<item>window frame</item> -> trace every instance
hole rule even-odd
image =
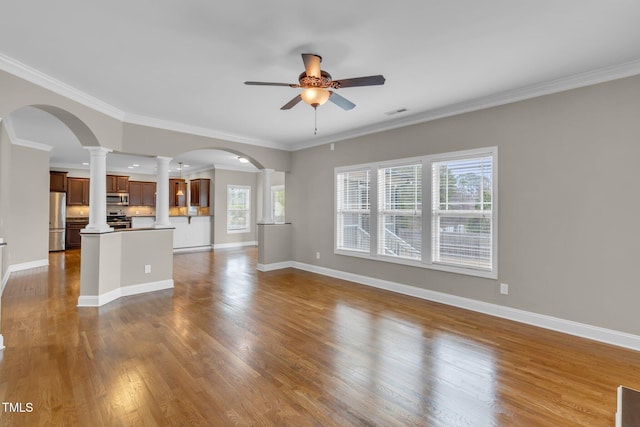
[[[227,207],[226,205],[227,225],[226,223],[227,234],[251,233],[251,186],[228,184],[227,187]],[[230,226],[231,212],[229,200],[230,196],[230,189],[238,189],[247,191],[247,195],[246,200],[247,201],[245,209],[240,210],[242,211],[246,211],[246,215],[245,228],[237,229],[231,229]]]
[[[473,149],[407,158],[338,167],[334,168],[334,254],[356,257],[448,272],[478,277],[497,279],[498,275],[498,153],[497,146]],[[434,212],[432,206],[432,173],[433,163],[440,162],[479,158],[481,157],[491,157],[492,161],[491,182],[491,200],[492,204],[491,217],[491,268],[487,269],[434,262],[432,250],[433,220]],[[378,235],[380,231],[379,222],[379,200],[380,192],[378,188],[378,173],[380,169],[396,166],[406,166],[420,162],[422,166],[422,202],[421,216],[422,232],[421,255],[420,260],[382,254],[378,253]],[[370,178],[370,246],[368,252],[338,248],[338,205],[337,185],[338,175],[346,172],[363,170],[369,168]]]
[[[375,186],[373,179],[372,171],[368,165],[355,165],[347,167],[335,172],[334,177],[334,252],[347,255],[362,256],[368,256],[367,254],[371,252],[371,248],[377,244],[371,231],[377,223],[372,216],[372,201],[370,193],[369,195],[369,210],[355,209],[339,210],[338,203],[339,194],[338,193],[338,175],[351,172],[363,172],[367,171],[369,174],[369,193]],[[369,216],[369,232],[370,236],[369,247],[369,252],[356,249],[341,248],[338,245],[342,231],[338,226],[341,222],[339,218],[341,213],[345,213],[345,211],[351,211],[348,213],[354,213],[358,214],[367,213]]]

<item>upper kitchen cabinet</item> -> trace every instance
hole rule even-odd
[[[169,179],[169,207],[186,207],[186,191],[187,193],[186,183],[184,179]]]
[[[156,182],[129,181],[129,206],[142,206],[155,207],[156,199],[155,201],[156,193]]]
[[[210,179],[202,179],[194,179],[190,181],[190,206],[209,207]]]
[[[129,193],[129,176],[106,175],[106,181],[107,193]]]
[[[67,172],[50,171],[50,192],[67,192]]]
[[[67,196],[66,201],[67,205],[71,206],[76,205],[81,205],[85,206],[89,205],[89,196],[90,180],[87,178],[67,178]]]

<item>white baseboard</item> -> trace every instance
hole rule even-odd
[[[98,296],[79,296],[77,307],[99,307],[122,297],[169,289],[174,287],[174,283],[173,279],[165,280],[121,287]]]
[[[218,249],[235,248],[249,246],[257,246],[259,242],[255,241],[248,241],[244,242],[236,242],[230,243],[214,244],[213,246],[213,250]]]
[[[7,271],[11,273],[15,272],[39,267],[48,266],[49,262],[48,258],[39,260],[16,264],[10,265],[9,266]]]
[[[187,247],[179,248],[175,248],[173,249],[173,253],[180,253],[195,252],[206,251],[210,251],[213,249],[212,245],[204,245],[206,246]]]
[[[39,267],[48,266],[50,260],[46,259],[39,260],[22,263],[10,265],[7,268],[7,270],[2,278],[2,281],[0,289],[0,296],[3,292],[11,274],[11,273]]]
[[[634,350],[640,351],[640,336],[545,315],[471,299],[375,278],[341,271],[299,262],[285,262],[273,264],[263,265],[264,271],[270,271],[279,268],[291,267],[340,279],[423,299],[461,308],[539,327],[593,340]]]
[[[98,307],[99,305],[99,297],[97,296],[84,296],[80,295],[78,299],[77,307]]]
[[[2,280],[0,288],[0,296],[2,295],[9,278],[10,274],[10,272],[11,271],[7,270],[2,278]]]
[[[282,269],[292,267],[294,262],[290,261],[285,261],[283,262],[274,263],[266,264],[262,264],[258,263],[256,267],[257,270],[260,271],[265,272]]]

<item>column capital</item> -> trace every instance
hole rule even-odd
[[[111,149],[106,147],[98,146],[83,146],[83,148],[88,150],[92,154],[102,154],[106,155],[108,153],[114,151]]]
[[[160,156],[156,156],[157,160],[163,162],[169,163],[173,158],[174,157]]]

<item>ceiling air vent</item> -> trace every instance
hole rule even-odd
[[[401,109],[394,110],[387,112],[385,112],[385,114],[390,116],[393,115],[400,113],[403,113],[407,111],[407,109],[405,108],[399,108]]]

